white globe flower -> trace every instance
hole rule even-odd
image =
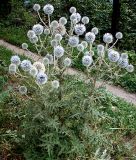
[[[82,19],[82,23],[87,24],[89,23],[89,18],[86,16],[85,15]]]
[[[104,52],[104,46],[100,44],[101,45],[97,45],[97,51],[100,52]]]
[[[53,56],[51,54],[47,54],[46,57],[47,58],[49,59],[49,64],[53,64]]]
[[[61,17],[59,20],[59,23],[63,25],[66,25],[67,23],[67,19],[65,17]]]
[[[44,6],[43,9],[43,10],[45,14],[50,15],[54,12],[54,7],[50,4],[48,4]]]
[[[46,57],[43,58],[43,63],[45,66],[49,64],[49,59]]]
[[[81,19],[81,15],[78,13],[73,13],[70,17],[71,22],[72,21],[76,19],[78,23]]]
[[[78,44],[77,46],[77,50],[81,52],[84,51],[85,48],[83,44]]]
[[[38,71],[36,67],[34,66],[32,66],[29,72],[31,76],[36,77],[36,76],[38,73]]]
[[[131,73],[132,72],[134,71],[134,66],[131,64],[129,64],[126,68],[127,71]]]
[[[35,33],[37,35],[41,35],[43,32],[44,31],[44,27],[42,25],[38,24],[37,24],[35,25],[34,25],[32,29]]]
[[[85,34],[85,38],[88,43],[93,43],[95,40],[95,34],[91,32],[89,32]]]
[[[61,34],[57,34],[56,33],[55,38],[57,41],[61,41],[62,39],[62,35]]]
[[[76,8],[75,7],[71,7],[69,11],[71,12],[69,13],[76,13]]]
[[[52,25],[50,26],[54,28],[59,26],[59,25],[58,21],[54,20],[55,21],[52,21],[50,25]]]
[[[74,29],[76,34],[79,35],[83,35],[86,30],[86,29],[85,25],[81,24],[76,24],[78,25],[75,25]]]
[[[117,51],[111,50],[108,52],[108,57],[111,62],[117,62],[119,60],[120,56],[120,55]]]
[[[51,82],[52,88],[57,89],[59,88],[59,81],[55,80]]]
[[[12,62],[10,63],[17,65],[17,66],[20,65],[21,61],[20,62],[20,57],[16,55],[14,56],[12,56],[10,61]]]
[[[56,47],[58,45],[58,41],[55,39],[54,38],[51,42],[51,46],[54,47]]]
[[[125,68],[129,65],[128,60],[129,59],[123,59],[121,57],[118,61],[118,64],[120,68]]]
[[[87,55],[83,56],[82,60],[82,64],[87,67],[88,67],[92,64],[93,60],[91,56]]]
[[[64,59],[63,63],[65,67],[69,67],[70,66],[72,62],[71,59],[67,57],[67,58]]]
[[[82,41],[81,44],[85,47],[83,48],[87,48],[88,47],[88,43],[86,41]]]
[[[34,37],[29,39],[31,43],[35,43],[34,44],[38,42],[38,38],[39,37],[35,36]]]
[[[33,9],[33,10],[38,12],[41,8],[42,7],[38,4],[34,4]]]
[[[48,77],[45,73],[41,72],[39,72],[36,77],[36,80],[37,84],[42,85],[46,83],[47,83]]]
[[[17,68],[16,64],[10,64],[9,67],[9,73],[11,74],[15,74],[17,69]]]
[[[25,86],[20,86],[19,89],[19,93],[23,95],[26,95],[27,93],[27,87]]]
[[[28,49],[28,44],[26,43],[22,43],[22,49],[26,49],[24,50]]]
[[[72,47],[77,47],[77,46],[79,43],[79,37],[73,36],[71,36],[68,41],[68,44]]]
[[[32,37],[36,36],[34,31],[33,30],[29,30],[27,33],[27,37],[30,38],[34,38]]]
[[[104,42],[108,44],[109,44],[113,42],[113,38],[112,34],[108,33],[106,33],[105,35],[104,33],[103,40]]]
[[[123,34],[121,32],[117,32],[115,36],[117,39],[122,39],[123,38]]]
[[[22,70],[26,71],[30,71],[31,67],[32,66],[31,61],[27,60],[24,60],[22,61],[20,67],[21,65]]]
[[[64,54],[64,48],[62,46],[58,46],[54,48],[54,55],[58,58],[62,57]]]
[[[93,27],[95,28],[92,28],[91,32],[92,32],[96,35],[97,35],[99,31],[97,27]]]
[[[126,53],[122,53],[121,56],[122,59],[128,59],[128,54]]]
[[[38,62],[34,62],[33,64],[34,68],[35,66],[38,71],[39,72],[45,72],[45,67],[43,63],[36,61]]]
[[[44,29],[44,33],[45,35],[49,35],[50,34],[50,30],[48,29]]]

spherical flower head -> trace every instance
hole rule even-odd
[[[94,51],[91,50],[90,53],[91,56],[94,56]]]
[[[113,42],[113,38],[112,34],[108,33],[106,33],[105,35],[104,33],[103,40],[104,42],[108,44],[109,44]]]
[[[22,49],[28,50],[26,49],[28,49],[28,44],[26,43],[22,43]]]
[[[66,25],[67,23],[67,19],[65,17],[61,17],[59,20],[59,23],[62,25]]]
[[[64,48],[62,46],[58,46],[54,48],[54,53],[55,57],[60,58],[64,55]]]
[[[45,57],[49,59],[49,64],[53,64],[53,56],[51,54],[47,54]]]
[[[128,59],[128,54],[126,53],[122,53],[121,56],[122,59]]]
[[[46,57],[43,58],[43,64],[46,65],[44,66],[49,65],[49,59]]]
[[[66,31],[66,29],[64,25],[59,24],[58,26],[54,28],[53,33],[54,34],[61,34],[62,36],[65,35]]]
[[[78,13],[73,13],[70,17],[71,22],[72,21],[76,19],[78,24],[79,21],[80,23],[81,17],[82,16]]]
[[[36,36],[34,31],[33,30],[29,30],[27,33],[27,37],[30,38],[34,38],[32,37]]]
[[[34,66],[32,66],[29,72],[31,76],[36,77],[36,76],[38,73],[38,71],[36,67]]]
[[[76,13],[76,8],[75,7],[71,7],[69,11],[71,12],[69,13]]]
[[[50,34],[50,30],[48,29],[44,29],[44,33],[45,35],[49,35]]]
[[[34,62],[33,64],[34,68],[35,66],[38,71],[39,72],[45,72],[45,67],[43,63],[36,61],[38,62]]]
[[[118,61],[118,64],[120,68],[125,68],[129,65],[128,60],[129,59],[123,59],[121,57]]]
[[[108,52],[108,57],[111,62],[117,62],[119,60],[120,56],[120,54],[116,51],[112,50]]]
[[[88,43],[86,41],[82,41],[81,44],[85,47],[83,48],[87,48],[88,47]]]
[[[29,39],[32,44],[34,44],[38,42],[38,37],[35,35],[34,37]]]
[[[25,86],[20,86],[19,89],[19,93],[22,95],[26,95],[27,93],[27,87]]]
[[[26,71],[30,71],[31,67],[32,66],[31,61],[27,60],[24,60],[22,61],[20,67],[21,65],[22,70]]]
[[[95,40],[95,34],[91,32],[89,32],[85,34],[85,38],[88,43],[93,43]]]
[[[9,67],[9,73],[14,75],[16,72],[17,68],[16,64],[10,64]]]
[[[79,35],[83,35],[86,30],[86,29],[85,25],[81,24],[76,24],[78,25],[75,25],[74,29],[76,34]]]
[[[56,33],[55,38],[57,41],[61,41],[62,39],[62,35],[61,34],[57,34]]]
[[[43,9],[43,10],[45,14],[50,15],[54,12],[54,7],[50,4],[48,4],[44,6]]]
[[[68,44],[72,47],[77,47],[77,46],[79,43],[79,38],[75,36],[71,36],[68,41]]]
[[[89,18],[86,16],[85,15],[82,19],[82,23],[84,24],[88,24],[89,22]]]
[[[11,63],[17,65],[17,66],[20,65],[21,61],[20,62],[20,57],[16,55],[14,56],[12,56],[11,59]]]
[[[104,52],[104,46],[100,44],[101,45],[97,45],[97,51],[100,52]]]
[[[46,83],[47,83],[48,77],[45,73],[41,72],[39,72],[36,77],[36,81],[38,85],[42,85]]]
[[[55,80],[51,82],[52,88],[57,89],[59,88],[59,81]]]
[[[126,68],[127,71],[131,73],[132,72],[134,71],[134,66],[131,64],[129,64]]]
[[[58,41],[55,39],[54,38],[51,42],[51,46],[54,47],[56,47],[58,45]]]
[[[52,28],[58,27],[59,25],[58,21],[54,20],[55,21],[52,21],[50,25],[51,25]]]
[[[92,28],[91,32],[92,32],[96,35],[97,35],[99,31],[97,27],[93,27],[95,28]]]
[[[41,35],[43,32],[44,31],[44,27],[42,25],[38,24],[37,24],[35,25],[34,25],[32,29],[35,33],[37,35]]]
[[[88,67],[92,64],[93,60],[91,56],[87,55],[83,56],[82,60],[82,64],[87,67]]]
[[[123,34],[121,32],[117,32],[115,36],[117,39],[122,39],[123,38]]]
[[[41,8],[42,7],[38,4],[34,4],[33,9],[34,11],[38,12]]]
[[[63,63],[65,67],[69,67],[70,66],[72,62],[71,59],[67,57],[67,58],[64,59]]]
[[[85,48],[83,44],[78,44],[77,46],[77,50],[81,52],[84,51]]]

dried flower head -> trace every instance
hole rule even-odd
[[[92,28],[91,32],[92,32],[96,35],[97,35],[99,31],[97,27],[93,27],[95,28]]]
[[[67,58],[64,59],[63,63],[65,67],[69,67],[71,64],[71,59],[67,57]]]
[[[52,47],[56,47],[58,45],[58,41],[56,39],[52,39],[54,40],[51,40],[51,45]]]
[[[49,59],[49,64],[53,64],[53,56],[51,54],[47,54],[45,57]]]
[[[33,10],[38,12],[41,8],[42,7],[38,4],[34,4],[33,9]]]
[[[55,38],[57,41],[61,41],[62,39],[62,35],[61,34],[57,34],[56,33]]]
[[[27,33],[27,37],[30,38],[34,38],[32,37],[36,36],[34,31],[33,30],[29,30]]]
[[[26,95],[27,93],[27,87],[25,86],[20,86],[19,89],[19,93],[23,95]]]
[[[46,65],[44,66],[49,65],[49,59],[46,57],[43,58],[43,64]]]
[[[82,19],[82,23],[87,24],[89,23],[89,18],[86,16],[85,15]]]
[[[76,8],[75,7],[71,7],[69,11],[71,12],[69,13],[76,13]]]
[[[45,72],[45,67],[43,63],[36,61],[38,62],[34,62],[33,64],[34,68],[35,66],[38,71],[39,72]]]
[[[52,88],[56,89],[59,88],[59,81],[55,80],[51,82]]]
[[[44,29],[44,33],[45,35],[49,35],[50,33],[50,29]]]
[[[104,46],[100,44],[101,45],[97,45],[97,51],[100,52],[104,52]]]
[[[106,33],[105,35],[104,33],[103,40],[104,42],[108,44],[109,44],[113,42],[113,38],[112,34],[108,33]]]
[[[9,67],[9,73],[11,74],[15,74],[17,69],[17,68],[16,64],[10,64]]]
[[[115,36],[117,39],[122,39],[123,38],[123,34],[121,32],[117,32]]]
[[[66,31],[66,29],[64,25],[59,24],[56,28],[55,26],[54,29],[53,33],[56,34],[61,34],[62,36],[65,35]]]
[[[28,49],[28,44],[26,43],[22,43],[22,49],[28,50],[26,49]]]
[[[52,28],[58,27],[59,25],[58,21],[54,20],[55,21],[52,21],[50,25],[51,25]]]
[[[59,20],[59,23],[62,25],[66,25],[67,23],[67,19],[65,17],[61,17]]]

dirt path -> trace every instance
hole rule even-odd
[[[114,95],[123,99],[128,102],[133,103],[135,106],[136,104],[136,94],[132,94],[127,92],[123,89],[119,87],[107,84],[106,85],[106,89],[112,93]],[[0,40],[0,45],[5,47],[10,50],[18,54],[18,55],[22,55],[27,56],[27,57],[32,59],[36,61],[41,59],[40,58],[38,55],[37,55],[31,52],[23,50],[24,49],[20,49],[20,48],[13,45],[2,40]],[[81,77],[81,79],[86,79],[86,76],[81,72],[71,68],[67,69],[67,70],[65,74],[76,75],[81,75],[78,77]],[[97,82],[97,86],[101,85],[102,82]]]

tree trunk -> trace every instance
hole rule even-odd
[[[115,33],[119,31],[119,27],[120,13],[120,6],[121,8],[120,0],[113,0],[113,9],[112,18],[112,22],[111,31],[113,35],[117,34]]]

